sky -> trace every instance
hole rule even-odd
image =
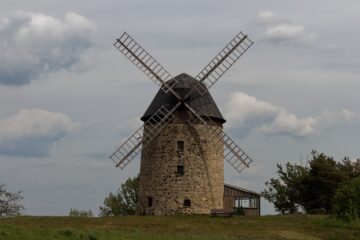
[[[134,38],[174,76],[184,72],[194,76],[241,30],[255,43],[227,73],[209,90],[226,120],[225,131],[254,161],[250,167],[239,174],[225,162],[225,182],[259,192],[265,188],[265,182],[276,175],[276,164],[290,162],[305,165],[313,149],[340,160],[345,156],[355,159],[360,157],[359,143],[360,121],[359,89],[360,65],[359,51],[360,0],[305,0],[301,1],[277,0],[258,1],[242,0],[214,1],[147,1],[143,0],[119,1],[17,0],[0,0],[0,182],[5,183],[9,191],[22,191],[25,215],[67,215],[70,208],[90,209],[96,214],[106,195],[117,190],[125,180],[138,174],[140,162],[138,157],[123,170],[117,169],[108,157],[131,133],[141,126],[140,118],[158,90],[157,86],[114,48],[111,43],[125,31]],[[262,214],[274,214],[272,204],[262,201]]]

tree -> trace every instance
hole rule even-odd
[[[278,179],[272,178],[264,184],[269,187],[262,192],[262,196],[270,202],[274,204],[275,210],[283,214],[292,214],[297,212],[300,210],[301,206],[299,201],[301,192],[300,189],[301,189],[300,185],[304,178],[306,178],[308,174],[308,170],[304,167],[299,165],[292,164],[288,162],[285,164],[285,168],[281,165],[277,163],[277,169]]]
[[[100,216],[111,216],[126,215],[130,215],[135,214],[136,210],[136,206],[138,201],[138,188],[139,176],[133,178],[129,178],[125,183],[124,182],[115,194],[111,192],[109,194],[104,201],[104,206],[100,206]]]
[[[11,192],[7,191],[6,187],[4,184],[0,184],[0,217],[4,217],[15,216],[20,215],[21,211],[25,208],[20,203],[20,202],[23,198],[20,191],[18,192]]]
[[[69,216],[72,217],[92,217],[93,215],[92,211],[90,210],[80,210],[75,208],[73,209],[71,208],[69,212]]]
[[[295,164],[287,163],[283,166],[277,163],[277,172],[278,178],[272,178],[264,184],[268,187],[262,193],[263,197],[275,205],[275,210],[282,214],[295,213],[300,210],[304,210],[308,213],[331,213],[333,206],[332,200],[338,187],[343,183],[360,175],[360,160],[353,162],[346,157],[340,162],[335,161],[333,158],[323,153],[320,154],[315,151],[311,152],[312,159],[308,161],[306,166],[300,166]]]
[[[331,157],[323,153],[319,154],[314,150],[312,153],[312,160],[309,161],[309,172],[308,177],[300,184],[303,186],[300,197],[301,203],[306,211],[306,212],[311,213],[330,213],[332,206],[332,199],[339,184],[349,179],[348,172],[343,171],[342,164],[337,162]]]
[[[342,164],[340,164],[340,167],[343,172],[351,178],[360,177],[360,159],[356,159],[355,161],[352,161],[348,158],[350,157],[344,157],[343,161],[342,159]]]
[[[360,177],[356,177],[349,181],[342,184],[337,190],[334,196],[333,201],[333,212],[336,217],[348,221],[355,220],[360,218]]]

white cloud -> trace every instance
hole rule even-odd
[[[258,17],[261,22],[264,23],[269,23],[273,21],[275,17],[275,14],[273,12],[269,11],[262,11],[258,13]]]
[[[143,123],[140,119],[140,117],[135,117],[137,118],[132,118],[127,120],[123,123],[117,125],[118,130],[121,132],[126,131],[130,131],[132,132],[136,130],[141,126],[143,125]]]
[[[308,137],[318,135],[318,131],[315,129],[317,120],[311,117],[307,118],[299,118],[295,115],[284,111],[280,111],[276,117],[275,117],[271,123],[264,125],[260,128],[261,131],[268,134],[279,134],[290,135],[296,137]]]
[[[229,100],[225,106],[226,116],[228,123],[227,127],[234,128],[239,128],[242,132],[247,133],[252,130],[256,130],[269,135],[285,135],[297,138],[307,138],[321,135],[325,130],[337,124],[349,122],[357,116],[354,113],[346,109],[339,111],[324,111],[318,116],[301,118],[292,113],[289,112],[285,109],[257,99],[244,93],[236,92],[231,95]]]
[[[271,41],[276,43],[280,42],[291,43],[305,44],[310,42],[313,41],[316,36],[316,34],[308,32],[303,25],[297,24],[282,24],[271,27],[268,27],[265,34],[265,38]]]
[[[293,114],[285,112],[280,112],[274,120],[269,124],[262,126],[260,130],[268,134],[279,134],[292,135],[296,137],[310,137],[319,135],[326,130],[339,123],[342,123],[350,121],[356,117],[354,113],[346,109],[342,109],[344,110],[331,112],[327,110],[323,112],[318,116],[316,117],[300,118]]]
[[[71,70],[75,70],[77,64],[81,64],[82,57],[86,54],[93,44],[92,36],[95,29],[95,25],[83,16],[73,13],[67,13],[63,19],[58,19],[41,13],[21,12],[16,12],[8,18],[0,19],[0,49],[1,53],[0,60],[0,84],[15,85],[24,85],[37,78],[43,74],[64,69]]]
[[[41,156],[47,154],[52,144],[76,128],[77,124],[73,122],[66,114],[46,111],[42,109],[23,109],[17,113],[4,119],[0,120],[0,154],[32,156]]]
[[[230,127],[234,125],[239,126],[244,126],[250,120],[258,118],[267,118],[272,119],[276,115],[279,110],[278,108],[269,103],[257,100],[256,98],[241,92],[237,92],[230,95],[230,100],[225,104],[226,118],[228,121],[226,125]]]
[[[266,28],[263,37],[266,40],[275,43],[284,43],[296,45],[307,45],[312,42],[313,42],[316,37],[316,34],[311,32],[307,30],[305,26],[301,24],[291,22],[287,20],[282,20],[276,17],[274,13],[270,11],[263,11],[258,13],[258,18],[261,23],[265,24]]]

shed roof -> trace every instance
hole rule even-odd
[[[231,185],[227,184],[224,184],[224,187],[233,188],[233,189],[248,193],[256,195],[258,195],[260,198],[261,194],[250,190],[246,189]]]
[[[224,124],[226,120],[224,119],[210,93],[207,89],[206,92],[202,95],[196,91],[192,91],[192,92],[186,102],[188,104],[194,109],[195,109],[200,116],[205,116],[210,117]],[[149,118],[162,106],[164,106],[170,109],[176,105],[179,100],[170,92],[167,93],[160,89],[152,101],[150,105],[144,114],[141,118],[142,121],[145,121]],[[174,88],[174,90],[180,97],[184,97],[190,89],[193,83],[197,80],[189,75],[184,73],[183,73],[175,77],[177,83]],[[171,82],[175,80],[173,79],[168,81],[171,86]]]

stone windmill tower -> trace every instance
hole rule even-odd
[[[223,130],[224,119],[208,90],[247,50],[253,43],[246,35],[241,32],[230,41],[206,67],[194,78],[184,73],[173,78],[157,61],[132,38],[126,32],[115,41],[114,46],[121,52],[151,79],[160,89],[141,119],[145,123],[109,157],[116,163],[116,167],[124,168],[141,151],[141,161],[139,191],[139,211],[146,214],[165,215],[180,213],[186,213],[209,214],[211,209],[223,209],[224,181],[224,159],[232,165],[239,173],[252,162],[251,158],[237,146]]]

